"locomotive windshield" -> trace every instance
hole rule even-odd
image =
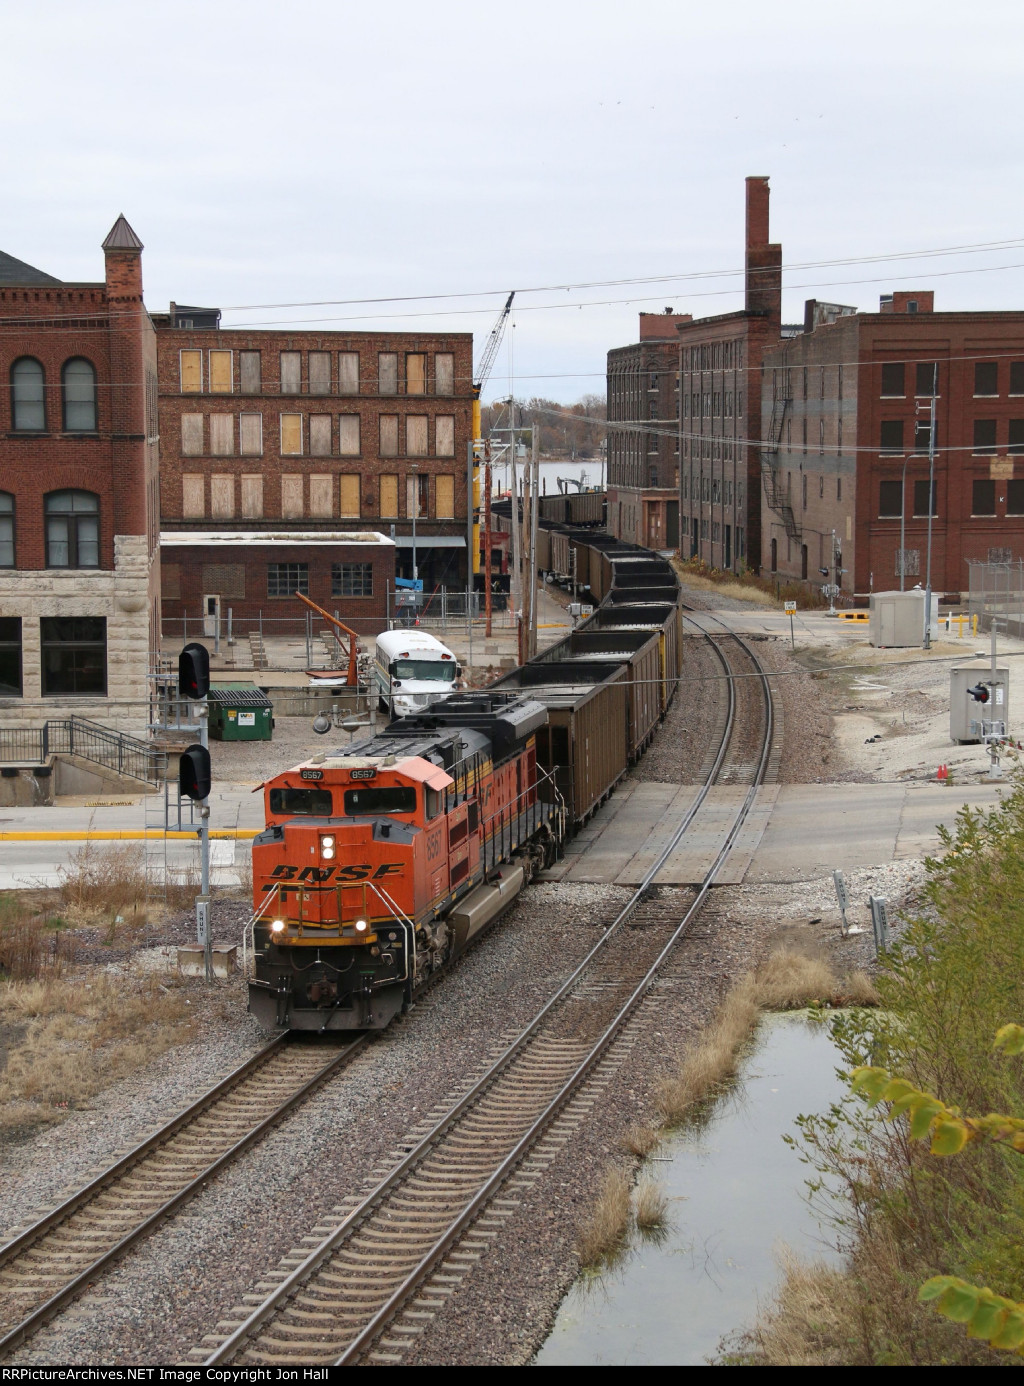
[[[400,680],[432,680],[448,682],[453,681],[455,676],[455,663],[450,661],[410,660],[395,660],[391,666],[391,677]]]
[[[318,788],[298,788],[279,787],[270,789],[269,799],[270,812],[276,815],[330,817],[332,813],[332,795],[329,790]]]
[[[347,816],[396,813],[413,813],[416,809],[416,791],[414,787],[397,787],[365,788],[346,790],[344,797],[344,809]]]

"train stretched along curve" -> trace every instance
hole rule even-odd
[[[546,572],[562,571],[549,562],[553,550],[598,603],[591,617],[563,640],[482,691],[459,692],[368,737],[293,767],[264,784],[266,827],[253,841],[253,915],[248,1007],[265,1030],[325,1031],[384,1028],[426,982],[506,910],[537,871],[548,867],[647,746],[676,691],[683,661],[678,582],[670,563],[656,553],[617,542],[599,530],[546,525]]]

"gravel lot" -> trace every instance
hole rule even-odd
[[[157,1364],[178,1361],[328,1211],[361,1188],[433,1106],[452,1100],[568,973],[627,896],[614,887],[553,883],[535,885],[507,917],[404,1018],[379,1037],[345,1074],[320,1092],[94,1287],[87,1297],[10,1360],[26,1364]],[[681,1056],[732,980],[781,938],[835,952],[841,965],[859,965],[869,958],[868,935],[841,941],[831,877],[787,887],[731,887],[715,890],[696,930],[684,943],[665,983],[653,992],[604,1066],[615,1072],[592,1121],[580,1129],[520,1202],[506,1233],[484,1257],[449,1309],[427,1326],[415,1349],[418,1364],[510,1364],[527,1362],[543,1338],[576,1271],[573,1247],[577,1226],[610,1159],[622,1158],[621,1135],[630,1121],[651,1114],[657,1078]],[[238,980],[185,984],[199,1019],[196,1038],[68,1116],[66,1121],[2,1151],[6,1209],[24,1225],[250,1055],[262,1040],[245,1011],[244,987]],[[920,772],[939,737],[935,710],[947,675],[896,661],[885,666],[885,692],[872,707],[851,709],[850,680],[807,678],[807,662],[823,663],[837,653],[826,648],[791,656],[786,642],[760,640],[756,651],[777,674],[787,734],[778,777],[784,782],[828,781]],[[698,775],[714,718],[709,699],[686,697],[685,690],[634,776],[685,783]],[[235,779],[257,781],[323,745],[303,718],[281,718],[274,743],[213,743]],[[916,862],[847,874],[852,896],[884,893],[892,903],[917,889],[923,870]],[[108,965],[132,968],[161,964],[157,947],[191,937],[192,918],[186,913],[150,930],[141,950],[105,956]],[[885,762],[863,736],[842,723],[849,714],[888,724]],[[214,933],[235,936],[245,904],[230,900],[218,903]],[[707,657],[688,641],[687,674],[698,680]],[[980,760],[978,748],[966,748],[965,767]]]

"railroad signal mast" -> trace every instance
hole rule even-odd
[[[473,519],[470,531],[470,551],[467,563],[467,601],[471,608],[473,578],[480,570],[480,461],[484,461],[484,521],[483,532],[485,611],[485,636],[490,637],[492,630],[490,507],[491,501],[491,475],[490,448],[481,437],[481,394],[491,373],[516,293],[512,290],[487,340],[473,383],[472,431],[468,505]],[[468,615],[471,622],[471,609]]]
[[[193,641],[182,648],[178,662],[178,691],[180,697],[189,701],[197,718],[200,741],[183,750],[179,763],[179,792],[200,805],[201,890],[196,902],[197,941],[204,949],[206,981],[213,979],[210,909],[209,797],[212,786],[208,731],[209,654],[205,646]]]

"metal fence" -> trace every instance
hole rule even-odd
[[[969,614],[978,617],[978,629],[989,631],[993,617],[998,621],[998,628],[1018,637],[1024,636],[1024,560],[997,561],[969,561]]]
[[[52,754],[76,755],[126,775],[154,784],[160,781],[164,754],[156,747],[82,718],[73,717],[62,719],[50,719],[40,728],[0,728],[0,762],[42,764]]]

